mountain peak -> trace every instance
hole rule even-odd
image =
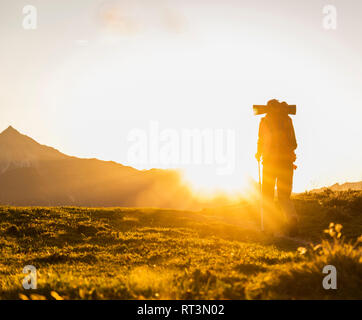
[[[18,131],[10,125],[9,126],[9,127],[0,133],[2,134],[0,135],[5,134],[20,134],[20,132]]]
[[[34,167],[41,161],[59,160],[67,158],[67,156],[61,153],[56,149],[40,144],[33,139],[19,132],[11,126],[0,133],[0,174],[3,173],[10,168],[27,167]]]

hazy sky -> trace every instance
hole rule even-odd
[[[295,174],[295,191],[341,182],[362,180],[362,89],[362,2],[358,0],[338,1],[222,0],[158,0],[128,1],[1,0],[0,5],[0,102],[1,108],[0,131],[10,125],[41,143],[52,146],[67,154],[115,161],[143,168],[168,166],[151,164],[142,166],[127,162],[127,136],[133,128],[148,130],[149,121],[157,121],[161,129],[230,129],[236,132],[236,170],[232,176],[217,176],[214,165],[188,167],[188,177],[204,185],[236,188],[243,185],[247,176],[257,178],[257,164],[254,158],[259,118],[252,116],[252,104],[264,104],[273,97],[298,106],[297,116],[293,116],[298,144],[298,169]],[[24,30],[22,9],[26,4],[37,7],[38,23],[36,30]],[[327,30],[323,26],[323,7],[328,4],[336,5],[337,13],[337,30]]]

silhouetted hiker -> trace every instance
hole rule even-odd
[[[277,223],[273,220],[274,206],[274,192],[276,183],[277,191],[278,201],[287,221],[288,230],[290,235],[297,234],[297,222],[298,220],[294,205],[290,199],[292,188],[293,179],[294,163],[296,159],[295,151],[297,144],[292,120],[288,115],[288,106],[285,102],[281,103],[277,100],[270,100],[265,108],[267,115],[261,119],[260,123],[256,157],[259,162],[262,157],[263,165],[262,190],[262,205],[265,216],[266,227],[270,228]]]

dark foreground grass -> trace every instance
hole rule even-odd
[[[0,207],[0,299],[7,299],[146,299],[352,299],[362,299],[362,267],[361,248],[356,240],[362,232],[362,194],[358,192],[332,193],[326,192],[320,195],[304,194],[296,196],[295,201],[301,220],[301,238],[314,243],[310,247],[290,239],[263,235],[254,228],[256,221],[256,207],[246,203],[239,206],[194,212],[154,209],[117,208],[107,209],[75,208],[71,207],[35,208]],[[338,290],[323,290],[323,267],[329,264],[336,266],[338,273]],[[24,276],[22,272],[24,265],[33,265],[37,268],[38,284],[36,290],[25,290],[21,287]],[[322,234],[332,221],[343,225],[342,237],[337,239],[339,233]],[[320,245],[316,246],[323,239],[329,239]]]

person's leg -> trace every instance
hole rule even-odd
[[[293,163],[286,163],[281,165],[278,171],[277,178],[277,188],[278,200],[285,217],[289,223],[292,221],[297,220],[297,216],[295,208],[293,203],[290,198],[292,190],[293,180],[293,174],[294,172]]]
[[[266,229],[271,229],[273,225],[273,219],[275,210],[274,201],[274,195],[276,176],[275,168],[273,164],[263,162],[262,189],[262,205],[264,217],[264,222]]]

